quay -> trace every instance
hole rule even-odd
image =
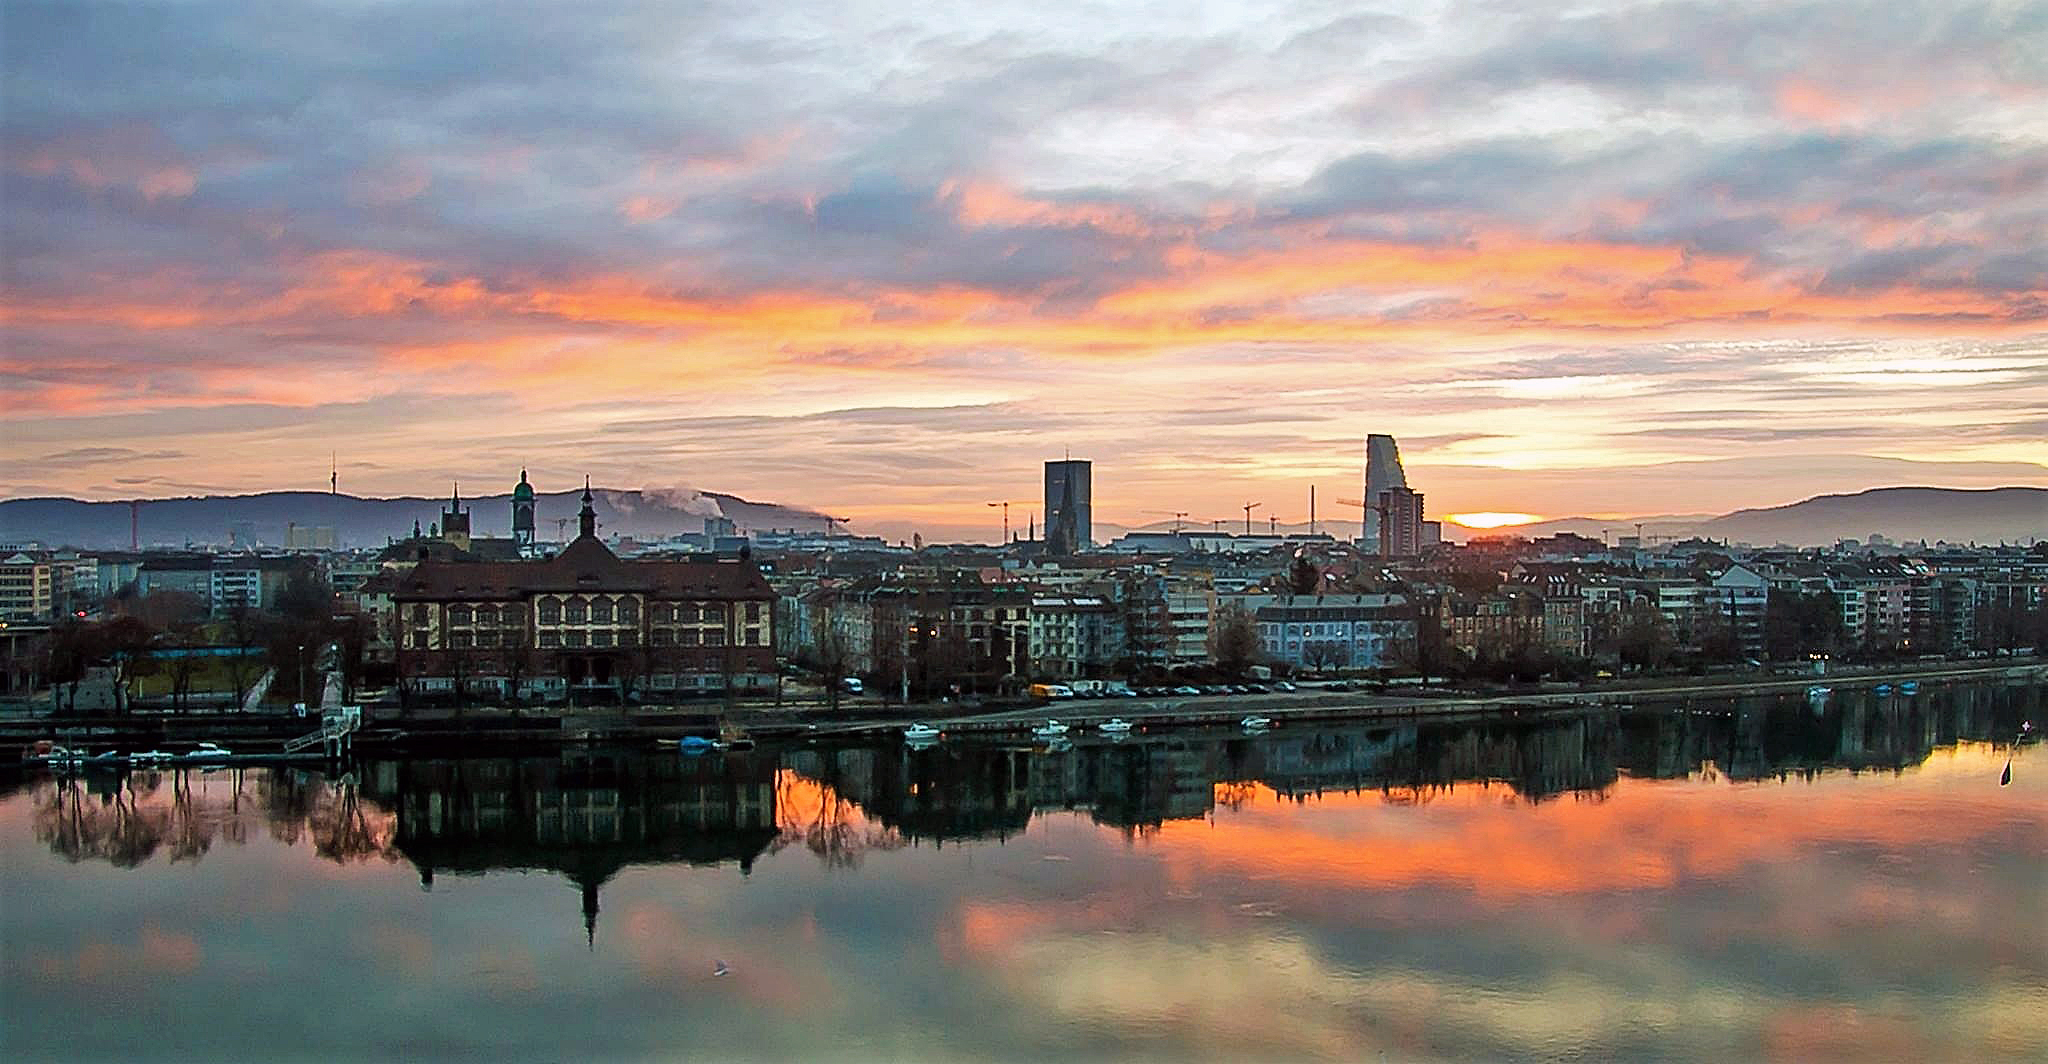
[[[1304,688],[1290,693],[1081,700],[971,707],[942,703],[885,706],[855,702],[830,715],[821,705],[689,703],[659,707],[415,709],[372,707],[344,742],[312,742],[314,735],[333,729],[319,718],[280,713],[105,714],[0,718],[0,764],[14,764],[39,741],[96,749],[178,749],[202,742],[217,742],[243,754],[301,754],[317,746],[333,757],[348,753],[393,757],[509,751],[596,741],[634,743],[717,735],[721,727],[737,725],[758,742],[893,735],[912,722],[925,722],[949,734],[999,737],[1022,735],[1049,717],[1079,726],[1118,716],[1148,731],[1234,727],[1247,711],[1271,718],[1276,725],[1304,722],[1513,718],[1625,706],[1682,709],[1690,700],[1737,695],[1789,695],[1803,692],[1816,678],[1708,679],[1687,677],[1657,683],[1490,693],[1425,691],[1384,694]],[[2001,679],[2040,683],[2048,680],[2048,663],[2030,659],[1989,664],[1935,665],[1830,675],[1826,682],[1843,692],[1906,680],[1937,686],[1944,681]]]

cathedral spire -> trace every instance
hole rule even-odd
[[[582,507],[579,513],[579,533],[581,538],[594,538],[596,529],[596,519],[589,477],[586,474],[586,483],[581,499]]]

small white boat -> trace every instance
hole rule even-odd
[[[903,734],[905,741],[913,743],[925,743],[936,742],[942,735],[941,730],[927,723],[917,722],[905,728]]]
[[[167,763],[175,760],[176,755],[162,750],[151,750],[128,755],[128,759],[131,764],[156,764]]]
[[[1247,731],[1261,731],[1269,729],[1274,725],[1271,718],[1263,715],[1251,714],[1241,719],[1240,726]]]
[[[1112,718],[1097,725],[1099,731],[1105,735],[1116,736],[1128,735],[1135,727],[1132,723],[1121,718]]]
[[[1818,701],[1826,699],[1831,693],[1831,688],[1820,685],[1816,685],[1808,688],[1806,692],[1807,696],[1810,700]]]
[[[1070,730],[1068,726],[1057,720],[1049,719],[1042,725],[1034,729],[1032,733],[1035,738],[1047,741],[1066,738]]]
[[[223,760],[233,757],[232,751],[215,742],[199,742],[193,751],[181,756],[179,760],[194,761],[216,761]]]

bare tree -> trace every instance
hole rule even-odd
[[[1255,619],[1251,613],[1239,604],[1231,603],[1219,608],[1212,617],[1208,640],[1208,648],[1211,659],[1223,670],[1234,675],[1240,674],[1260,656],[1261,646]]]

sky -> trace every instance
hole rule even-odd
[[[1393,433],[1432,515],[1495,510],[1546,516],[1711,513],[1887,484],[2048,485],[2048,5],[1971,2],[1076,4],[433,4],[190,3],[9,3],[0,26],[1,494],[105,498],[326,487],[331,461],[354,494],[439,494],[450,481],[508,488],[524,466],[545,491],[580,483],[713,490],[847,515],[855,531],[996,538],[998,499],[1035,506],[1041,461],[1093,459],[1099,523],[1241,516],[1302,521],[1313,483],[1330,518],[1359,490],[1365,433]]]

